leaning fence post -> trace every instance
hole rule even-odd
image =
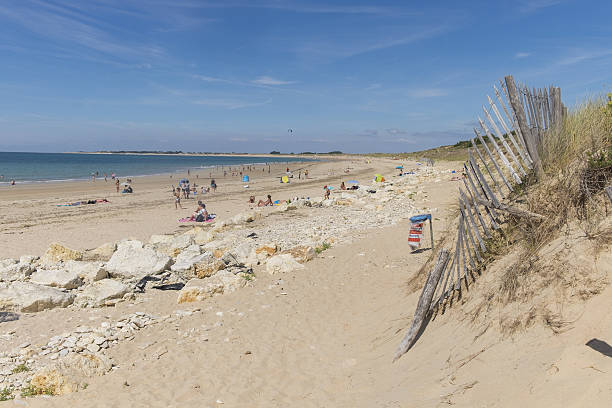
[[[524,137],[528,152],[533,162],[535,174],[537,179],[540,180],[543,178],[544,174],[538,151],[533,139],[525,116],[525,112],[521,103],[520,103],[518,94],[514,80],[512,76],[506,76],[505,79],[506,85],[512,108],[517,118],[518,124]]]
[[[395,354],[393,361],[395,361],[405,354],[414,343],[429,313],[429,308],[436,288],[440,280],[441,275],[447,264],[449,256],[448,250],[442,249],[439,254],[433,270],[429,274],[425,285],[419,298],[413,321],[408,331],[399,346]]]

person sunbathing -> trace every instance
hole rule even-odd
[[[255,196],[253,195],[252,194],[249,198],[248,203],[255,203]]]
[[[207,220],[209,217],[209,215],[206,209],[205,204],[200,201],[199,200],[198,205],[198,206],[196,210],[189,219],[191,221],[199,222],[203,222]]]
[[[267,195],[267,201],[259,200],[257,204],[258,207],[269,206],[273,205],[272,198],[271,200],[271,195]]]

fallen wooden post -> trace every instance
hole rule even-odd
[[[440,280],[442,272],[445,268],[449,258],[449,253],[447,249],[442,249],[439,254],[433,269],[429,274],[425,285],[419,299],[412,323],[408,331],[399,346],[394,357],[393,361],[395,361],[408,351],[415,342],[425,320],[429,314],[430,306],[435,290]]]
[[[480,198],[475,198],[476,203],[486,206],[490,206],[496,209],[507,212],[513,215],[520,217],[527,218],[531,218],[541,220],[545,219],[546,217],[540,214],[535,213],[525,210],[510,206],[500,203],[495,204],[491,201]]]

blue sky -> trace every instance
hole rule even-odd
[[[0,10],[0,151],[55,151],[121,149],[248,152],[288,152],[341,150],[347,152],[412,151],[467,139],[493,84],[508,73],[531,86],[561,86],[565,103],[570,106],[590,95],[610,91],[612,74],[612,2],[555,0],[431,2],[395,1],[228,0],[224,1],[178,0],[2,0]]]

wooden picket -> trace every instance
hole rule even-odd
[[[532,171],[538,181],[543,175],[538,149],[549,134],[559,131],[564,113],[560,88],[552,86],[546,89],[530,89],[523,84],[515,82],[512,76],[506,76],[500,83],[501,92],[494,86],[497,103],[487,95],[488,106],[482,106],[486,121],[478,117],[479,123],[488,140],[475,128],[476,138],[471,139],[472,146],[468,150],[468,159],[463,165],[465,191],[460,186],[458,195],[459,213],[457,235],[450,250],[442,249],[424,288],[411,326],[396,354],[396,360],[411,347],[424,322],[434,313],[444,313],[445,308],[452,305],[455,294],[460,297],[463,288],[468,289],[470,276],[474,277],[473,271],[480,274],[487,250],[487,241],[503,221],[498,213],[508,214],[514,217],[523,217],[538,221],[542,219],[541,215],[512,206],[507,200],[517,185],[522,183]],[[484,156],[477,146],[478,141],[484,149]],[[507,187],[508,193],[504,195],[503,186]],[[612,199],[612,191],[607,191]],[[498,107],[504,111],[504,117]]]

